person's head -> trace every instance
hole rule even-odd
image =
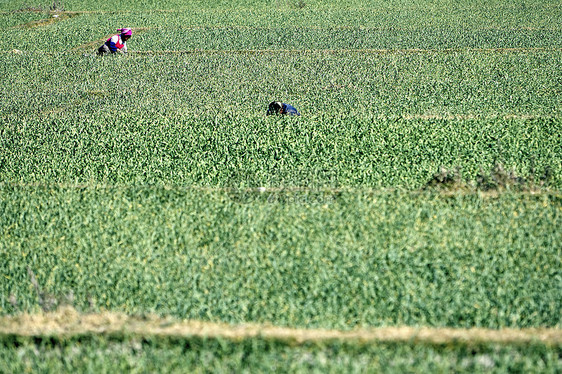
[[[268,112],[267,110],[267,115],[272,115],[279,114],[281,111],[282,107],[282,103],[280,102],[271,102],[269,105]]]
[[[123,29],[118,29],[118,32],[119,30],[121,34],[121,38],[123,41],[127,41],[132,35],[132,30],[129,28],[121,28]]]

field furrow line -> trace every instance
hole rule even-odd
[[[62,9],[52,10],[40,7],[24,7],[19,9],[0,11],[0,15],[8,15],[16,13],[53,13],[84,14],[133,14],[141,12],[145,14],[156,13],[184,13],[192,10],[188,8],[170,9],[159,8],[145,9],[140,10],[134,9],[105,10],[101,9],[94,10],[90,9],[74,10],[64,10]],[[394,10],[401,11],[425,11],[426,9],[421,6],[395,6],[390,5],[382,7],[347,7],[339,8],[353,12],[357,12],[363,14],[367,12],[376,14],[382,12],[386,12]],[[197,12],[206,13],[231,13],[232,9],[228,7],[210,7],[208,8],[200,8]],[[562,9],[562,5],[554,3],[551,4],[527,5],[526,8],[529,12],[534,9]],[[319,6],[303,9],[302,12],[332,12],[333,8],[329,6],[324,7]],[[458,12],[467,12],[476,9],[482,9],[482,6],[476,4],[473,6],[467,5],[457,6],[453,9]],[[503,4],[492,7],[496,11],[503,9],[508,10],[520,10],[519,4]],[[296,9],[289,7],[276,6],[276,12],[294,13]],[[265,8],[255,7],[240,8],[245,11],[255,10],[262,12]],[[452,10],[447,6],[433,6],[431,10]]]
[[[158,316],[137,317],[108,311],[98,313],[82,314],[70,307],[54,312],[0,317],[0,335],[28,337],[55,336],[67,338],[89,334],[114,336],[119,334],[134,335],[145,337],[155,336],[160,337],[187,338],[192,337],[215,338],[234,340],[257,338],[295,343],[320,343],[328,341],[340,341],[366,343],[387,342],[408,342],[426,344],[527,344],[531,343],[557,346],[562,344],[562,330],[558,328],[529,328],[525,329],[507,328],[500,329],[431,327],[414,327],[406,326],[367,328],[352,330],[294,328],[252,323],[235,325],[231,324],[190,320],[181,321]]]
[[[249,187],[245,188],[229,187],[210,187],[162,185],[143,185],[105,184],[65,183],[47,183],[37,182],[35,183],[0,183],[0,189],[7,187],[17,189],[51,189],[82,190],[86,189],[99,190],[114,190],[119,189],[124,190],[147,191],[170,190],[207,193],[223,193],[235,195],[254,194],[258,195],[279,194],[340,194],[346,192],[359,193],[375,195],[389,195],[398,193],[415,196],[421,194],[433,193],[445,196],[466,195],[477,195],[483,197],[497,197],[498,193],[507,192],[503,189],[489,190],[480,190],[476,188],[452,189],[428,189],[406,190],[394,188],[348,187],[295,187],[291,186],[267,187]],[[511,191],[512,194],[523,196],[548,196],[562,198],[562,191],[552,190],[542,187],[538,187],[534,189]]]
[[[347,53],[370,54],[414,54],[437,53],[455,53],[470,52],[493,53],[523,53],[553,51],[562,51],[562,48],[460,48],[438,49],[420,49],[415,48],[411,49],[238,49],[227,50],[209,49],[177,50],[161,50],[131,51],[128,53],[143,55],[180,54],[274,54],[278,53],[289,54],[299,53],[306,54],[332,54]]]
[[[562,48],[544,48],[459,48],[437,49],[327,49],[231,49],[227,50],[215,49],[166,50],[134,50],[127,52],[132,55],[214,55],[221,54],[226,55],[293,54],[301,54],[306,55],[319,54],[317,55],[342,54],[388,55],[399,54],[436,54],[467,53],[480,53],[484,54],[497,53],[502,53],[506,54],[515,53],[531,53],[554,52],[562,52]],[[104,39],[100,39],[77,46],[64,52],[51,52],[39,50],[24,50],[16,49],[0,51],[0,54],[23,54],[38,53],[42,55],[55,56],[76,53],[83,53],[92,47],[102,43]]]

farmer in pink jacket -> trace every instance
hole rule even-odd
[[[101,55],[108,53],[115,53],[119,52],[124,54],[127,53],[127,48],[126,41],[130,38],[132,34],[132,30],[129,28],[123,28],[116,30],[121,33],[114,35],[108,39],[106,41],[98,50],[98,54]]]

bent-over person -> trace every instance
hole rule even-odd
[[[129,27],[116,30],[120,32],[119,34],[116,34],[106,40],[103,45],[99,47],[98,51],[98,55],[103,55],[109,53],[113,54],[119,52],[125,54],[127,53],[127,46],[126,42],[132,35],[132,31]]]
[[[269,103],[269,107],[267,112],[266,115],[275,115],[279,114],[284,115],[300,115],[296,108],[289,104],[284,103],[276,101]]]

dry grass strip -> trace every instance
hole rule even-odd
[[[81,314],[72,308],[68,307],[55,312],[36,314],[24,314],[16,316],[5,316],[0,318],[0,335],[13,335],[26,337],[57,336],[65,338],[87,334],[112,335],[120,333],[130,335],[183,338],[194,337],[227,339],[236,341],[253,338],[268,339],[300,344],[305,343],[320,343],[330,341],[345,341],[363,343],[390,342],[402,342],[436,344],[522,344],[532,343],[553,346],[562,345],[562,330],[557,328],[517,329],[504,329],[496,330],[480,328],[463,329],[449,328],[409,327],[384,327],[347,331],[320,329],[300,329],[254,324],[232,325],[221,323],[194,321],[182,321],[154,316],[142,317],[134,317],[112,312],[104,312],[92,314]]]

